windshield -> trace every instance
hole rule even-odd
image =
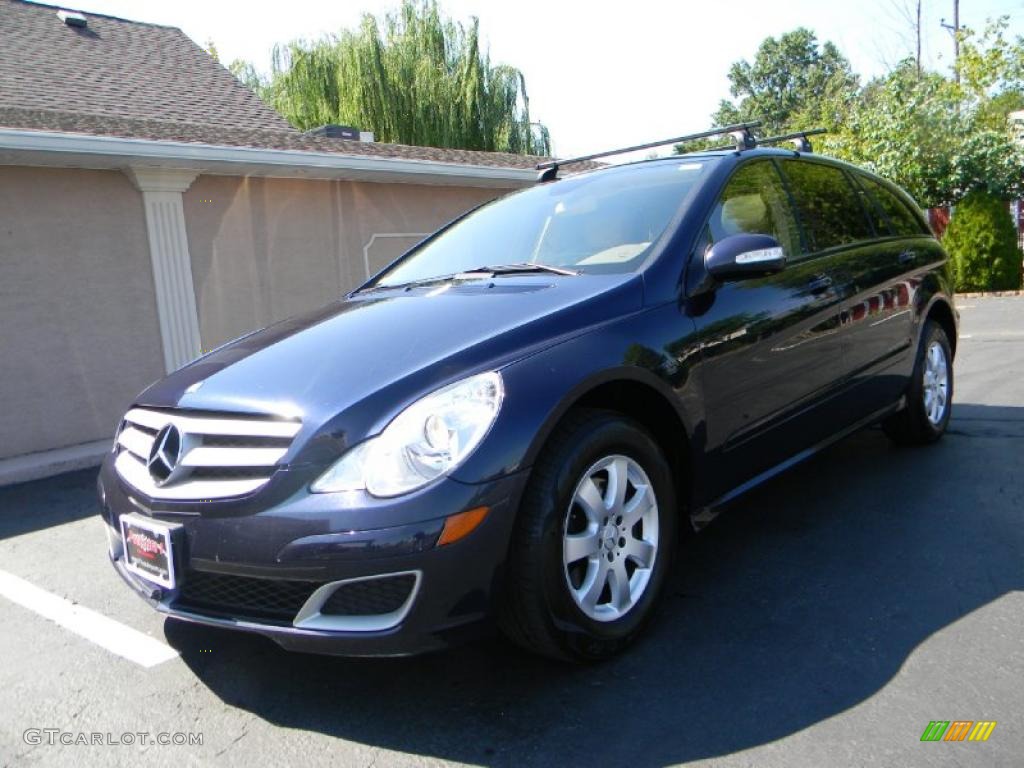
[[[372,286],[392,286],[444,277],[489,266],[517,264],[539,264],[588,273],[628,272],[638,267],[698,179],[710,164],[709,160],[682,159],[678,162],[658,162],[564,179],[556,183],[540,185],[489,203],[448,228],[444,233],[411,252],[375,280]]]

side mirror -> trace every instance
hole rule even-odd
[[[783,248],[775,238],[768,235],[742,233],[729,236],[710,246],[704,254],[705,267],[710,275],[719,281],[734,280],[776,273],[784,269],[786,262],[786,258]]]

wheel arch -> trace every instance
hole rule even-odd
[[[602,409],[616,412],[634,420],[650,432],[668,460],[677,484],[677,499],[687,510],[690,506],[692,483],[692,430],[673,390],[664,382],[648,371],[634,368],[625,368],[606,372],[581,384],[569,393],[549,417],[531,445],[528,457],[531,465],[557,427],[571,411],[581,408]]]
[[[950,346],[950,351],[955,359],[958,337],[958,325],[955,311],[950,301],[945,296],[935,296],[924,314],[924,320],[921,324],[919,335],[923,334],[927,321],[933,320],[939,324],[946,333]]]

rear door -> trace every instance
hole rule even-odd
[[[884,185],[864,174],[853,173],[865,207],[873,220],[878,236],[871,249],[850,264],[853,291],[846,314],[848,343],[847,354],[858,391],[856,405],[865,413],[877,410],[897,399],[904,388],[907,358],[913,354],[914,308],[915,293],[920,282],[919,268],[936,260],[936,244],[918,215],[899,197]]]
[[[780,164],[794,197],[810,250],[829,260],[841,303],[836,338],[842,349],[843,362],[836,372],[837,378],[832,410],[837,415],[838,429],[849,426],[881,407],[879,382],[870,380],[868,358],[881,359],[898,353],[899,344],[892,340],[900,319],[894,316],[900,305],[905,305],[906,296],[898,294],[895,283],[900,273],[897,255],[889,252],[890,244],[880,238],[878,229],[882,222],[873,204],[844,168],[829,163],[806,159],[786,159]],[[870,384],[867,389],[861,390],[860,383]],[[892,320],[894,324],[886,327],[886,320]]]
[[[788,266],[776,275],[718,284],[712,294],[695,303],[693,313],[702,350],[700,374],[706,409],[706,446],[715,470],[705,480],[711,499],[719,496],[834,432],[840,418],[829,406],[829,397],[844,366],[839,332],[843,277],[840,259],[833,254],[814,254],[803,244],[789,195],[773,159],[755,159],[742,164],[731,177],[713,209],[707,225],[705,245],[741,231],[773,235],[787,254]],[[694,259],[703,258],[700,248]]]

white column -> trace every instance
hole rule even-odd
[[[166,372],[170,373],[199,356],[201,349],[201,341],[181,193],[186,191],[198,175],[199,171],[175,169],[132,167],[125,171],[143,195],[143,199],[155,288],[157,306]]]

